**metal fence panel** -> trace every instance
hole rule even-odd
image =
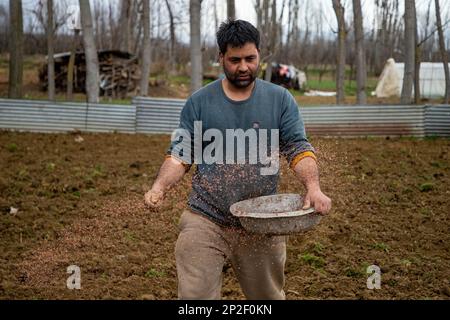
[[[28,101],[6,100],[0,99],[0,127],[4,129],[10,129],[23,131],[46,132],[64,132],[72,130],[85,130],[85,115],[86,117],[85,107],[81,106],[67,105],[58,105],[43,101]]]
[[[170,134],[178,127],[180,114],[186,100],[177,99],[159,99],[138,97],[133,100],[133,105],[118,105],[71,103],[53,103],[45,101],[12,100],[0,99],[0,128],[25,131],[48,132],[65,132],[75,130],[94,132],[100,132],[153,133]],[[308,134],[315,136],[335,136],[350,137],[373,136],[413,136],[417,137],[432,136],[450,136],[450,106],[396,106],[318,106],[304,107],[300,109]]]
[[[87,118],[86,131],[95,132],[110,132],[115,131],[119,132],[132,133],[136,133],[136,107],[131,105],[104,105],[97,104],[88,106],[87,113]]]
[[[138,97],[133,100],[133,104],[136,105],[137,111],[136,132],[141,133],[162,133],[171,134],[179,125],[179,120],[181,111],[185,103],[185,100],[175,99],[159,99]]]
[[[384,105],[382,106],[328,106],[306,107],[300,109],[308,135],[321,136],[344,136],[349,137],[372,136],[411,136],[422,137],[425,135],[424,124],[424,106],[396,106]]]
[[[426,136],[433,136],[450,137],[450,105],[436,105],[434,106],[427,106],[425,113],[425,118]]]
[[[423,137],[425,133],[424,128],[424,106],[319,106],[315,107],[304,107],[300,109],[309,135],[324,136],[344,136],[353,137],[373,135],[378,136],[411,136]],[[137,97],[132,103],[137,105],[137,132],[150,133],[170,133],[178,127],[180,113],[185,101],[172,99],[158,99]]]
[[[136,125],[136,107],[129,105],[110,105],[94,104],[72,103],[55,103],[44,101],[10,100],[0,99],[0,128],[23,131],[44,132],[64,132],[76,130],[94,132],[111,132],[115,131],[120,132],[134,133]]]

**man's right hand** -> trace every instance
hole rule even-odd
[[[152,189],[146,193],[144,197],[144,201],[147,207],[153,210],[158,210],[162,204],[165,195],[164,192],[165,191]]]

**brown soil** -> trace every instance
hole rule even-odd
[[[190,174],[170,193],[160,213],[151,213],[143,205],[143,194],[149,187],[162,161],[170,137],[157,135],[83,134],[84,142],[78,143],[74,134],[38,134],[1,132],[0,140],[0,299],[176,299],[176,272],[174,254],[178,219],[185,205],[190,188]],[[382,139],[313,139],[319,155],[323,190],[333,199],[333,211],[312,232],[289,237],[285,287],[288,299],[449,299],[450,231],[449,211],[450,205],[450,140]],[[224,299],[243,299],[242,294],[231,269],[226,267],[223,292]],[[301,185],[283,163],[280,192],[303,192]],[[70,264],[81,267],[81,290],[70,290],[66,288],[67,268]],[[381,290],[368,290],[366,268],[373,264],[381,267]],[[19,208],[18,214],[10,214],[10,207]]]

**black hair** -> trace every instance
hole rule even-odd
[[[260,39],[260,35],[258,30],[250,23],[246,21],[242,20],[230,20],[222,23],[216,35],[217,37],[217,43],[219,47],[220,53],[224,54],[227,50],[228,45],[231,45],[233,47],[240,47],[248,43],[254,43],[256,47],[259,51]]]

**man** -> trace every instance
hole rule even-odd
[[[217,34],[217,40],[220,51],[220,60],[226,77],[214,82],[194,93],[187,101],[181,113],[180,130],[173,138],[165,160],[151,189],[145,196],[145,203],[153,209],[160,206],[166,192],[180,181],[193,162],[197,165],[192,181],[192,190],[188,203],[189,209],[184,211],[180,220],[180,231],[175,250],[178,279],[178,295],[180,299],[220,299],[223,265],[227,259],[231,262],[244,294],[249,299],[284,299],[284,268],[286,257],[286,240],[284,236],[257,235],[246,232],[229,210],[232,204],[242,200],[276,193],[278,181],[278,170],[263,171],[269,163],[259,151],[259,162],[254,163],[255,152],[250,152],[255,136],[258,141],[256,150],[265,149],[267,143],[271,148],[269,159],[278,159],[277,149],[272,147],[279,144],[280,153],[287,159],[291,168],[307,189],[303,208],[314,206],[317,212],[327,214],[331,207],[331,200],[320,190],[318,170],[313,148],[306,138],[304,127],[295,101],[291,94],[283,88],[256,78],[260,62],[259,42],[260,38],[258,30],[248,22],[240,20],[230,21],[222,24]],[[246,133],[243,139],[236,147],[235,139],[239,134]],[[208,140],[214,147],[212,153]],[[204,139],[197,143],[198,136]]]

